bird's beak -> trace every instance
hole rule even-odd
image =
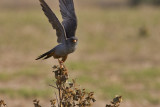
[[[78,40],[73,40],[74,43],[78,42],[76,41]]]

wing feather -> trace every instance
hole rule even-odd
[[[44,12],[44,13],[47,17],[53,28],[54,29],[56,29],[56,33],[58,38],[57,37],[57,42],[60,43],[61,43],[65,42],[66,38],[64,28],[63,27],[54,13],[49,7],[45,1],[43,0],[39,0],[42,7],[42,9]]]
[[[63,20],[62,24],[64,27],[66,34],[67,38],[69,38],[75,36],[75,34],[77,27],[77,18],[75,12],[73,0],[59,0],[60,5],[58,6],[60,6],[60,10],[62,15]]]

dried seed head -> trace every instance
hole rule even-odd
[[[0,100],[0,107],[5,106],[3,107],[7,106],[4,101],[5,100]]]

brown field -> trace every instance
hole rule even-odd
[[[78,18],[78,23],[77,36],[79,39],[78,47],[75,53],[69,55],[66,65],[70,74],[70,78],[76,78],[78,84],[90,91],[94,91],[96,96],[96,102],[93,107],[103,107],[116,95],[123,95],[123,100],[121,107],[160,107],[160,35],[160,8],[149,6],[140,6],[136,8],[131,8],[125,5],[116,7],[115,6],[107,8],[109,1],[103,0],[75,0],[75,5]],[[5,0],[0,2],[0,70],[0,99],[5,100],[9,107],[33,107],[32,100],[36,98],[40,100],[43,107],[50,105],[49,100],[55,98],[54,90],[47,85],[51,84],[54,76],[51,71],[53,65],[57,64],[57,61],[52,58],[44,61],[38,61],[34,60],[37,56],[50,49],[57,44],[55,31],[52,28],[42,11],[38,0],[33,1],[17,0],[11,1]],[[62,20],[59,10],[58,2],[54,0],[46,0],[52,8],[60,20]],[[125,0],[121,0],[121,3],[125,3]]]

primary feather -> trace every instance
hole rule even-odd
[[[59,7],[60,5],[60,10],[62,15],[63,21],[62,23],[64,27],[66,34],[67,38],[71,38],[71,37],[75,36],[75,34],[77,27],[77,18],[75,12],[73,0],[59,0],[60,4]]]
[[[47,17],[49,21],[52,25],[53,28],[56,29],[56,33],[58,38],[57,41],[59,43],[64,43],[66,39],[65,34],[64,28],[63,27],[56,16],[46,3],[44,0],[39,0],[41,4],[42,8],[42,9]]]

